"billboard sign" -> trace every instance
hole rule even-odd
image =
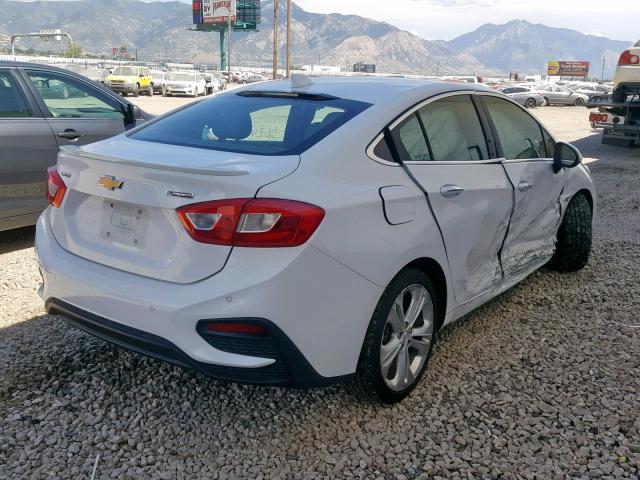
[[[236,23],[236,0],[202,0],[202,23],[207,24],[219,24],[229,22],[229,17],[231,14],[231,22]]]
[[[549,61],[547,73],[550,76],[584,77],[588,77],[589,73],[590,63],[585,61]]]

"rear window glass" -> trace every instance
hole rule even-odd
[[[327,97],[307,97],[275,96],[271,94],[256,96],[248,96],[236,94],[226,94],[193,104],[166,117],[143,127],[130,135],[132,139],[161,143],[241,153],[264,155],[289,155],[303,152],[370,106],[366,103]]]

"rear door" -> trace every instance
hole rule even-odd
[[[514,187],[515,197],[515,205],[502,251],[502,264],[507,278],[512,277],[535,267],[550,257],[554,252],[556,235],[560,220],[560,206],[559,199],[564,183],[564,172],[553,173],[553,155],[554,141],[535,119],[525,110],[509,101],[496,96],[484,95],[482,97],[496,139],[497,147],[505,159],[503,164],[509,178]]]
[[[506,233],[513,202],[512,188],[499,159],[493,158],[475,106],[471,95],[449,95],[429,103],[405,118],[391,131],[399,156],[428,195],[430,204],[444,238],[453,284],[455,297],[459,304],[465,303],[499,285],[502,280],[499,252]]]
[[[24,69],[24,77],[32,85],[32,91],[37,97],[60,146],[89,144],[125,132],[126,126],[124,104],[89,82],[68,74],[42,69]]]
[[[5,221],[0,223],[0,229],[5,225],[9,227],[31,223],[20,220],[20,216],[39,214],[47,204],[44,194],[47,168],[55,164],[58,151],[58,147],[51,130],[35,102],[25,89],[15,71],[10,69],[0,69],[0,215]]]

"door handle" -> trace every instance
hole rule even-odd
[[[72,129],[67,129],[63,132],[59,132],[57,135],[61,138],[67,139],[71,141],[77,141],[81,136],[82,138],[83,134]]]
[[[518,185],[518,190],[523,193],[526,192],[532,188],[532,184],[531,184],[527,182],[520,182]]]
[[[446,184],[441,187],[440,192],[443,197],[447,198],[451,198],[456,197],[461,194],[464,190],[465,189],[461,187],[456,185],[450,184]]]

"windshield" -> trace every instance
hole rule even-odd
[[[193,81],[195,80],[195,76],[193,74],[183,73],[175,73],[170,75],[170,80],[175,81]]]
[[[137,69],[130,67],[118,67],[113,70],[113,75],[124,76],[137,76]]]
[[[637,47],[640,47],[640,41],[639,41],[633,46]]]
[[[370,106],[366,103],[329,97],[276,96],[272,93],[260,94],[241,94],[220,95],[206,101],[199,102],[177,111],[158,121],[154,122],[131,134],[131,139],[257,155],[292,155],[301,153]]]

